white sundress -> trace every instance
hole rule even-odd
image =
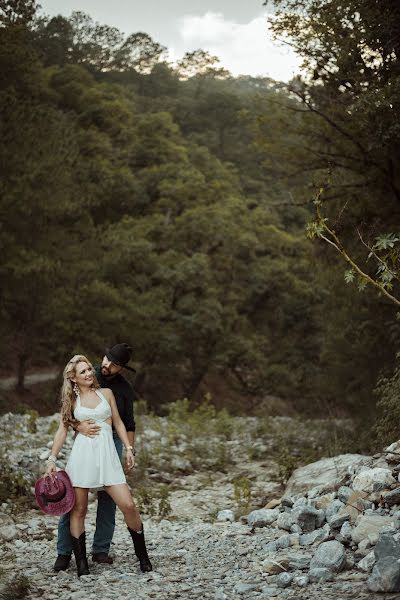
[[[92,418],[101,428],[99,434],[92,438],[79,433],[76,437],[65,469],[69,476],[74,487],[95,488],[126,483],[125,475],[113,441],[112,427],[105,421],[112,416],[110,404],[101,392],[96,389],[96,393],[101,400],[95,408],[82,407],[78,394],[74,414],[75,419],[82,421]]]

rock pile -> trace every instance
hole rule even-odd
[[[283,571],[276,579],[277,586],[286,588],[294,584],[304,587],[311,583],[333,581],[339,573],[368,574],[367,589],[372,592],[400,592],[400,492],[399,475],[400,441],[387,448],[383,454],[371,458],[358,455],[345,455],[319,461],[295,471],[288,483],[284,496],[279,501],[274,501],[264,509],[252,511],[247,518],[249,526],[254,528],[273,526],[278,534],[275,539],[264,546],[265,553],[269,555],[264,564],[265,568],[272,574]],[[306,550],[306,554],[293,555],[293,550]]]
[[[267,461],[247,460],[240,453],[242,442],[238,439],[234,454],[236,461],[225,471],[197,471],[189,464],[173,468],[171,456],[163,455],[160,470],[154,459],[146,477],[168,484],[172,513],[165,518],[146,516],[145,525],[154,571],[148,574],[140,574],[122,518],[119,512],[112,548],[114,564],[110,566],[90,564],[91,575],[77,580],[73,563],[67,572],[55,574],[52,569],[56,553],[57,520],[40,513],[33,502],[22,512],[15,510],[11,499],[2,502],[0,509],[0,559],[4,575],[10,580],[17,574],[25,574],[31,585],[30,599],[42,598],[46,600],[89,600],[119,598],[170,600],[227,600],[245,598],[292,600],[341,600],[345,598],[368,600],[382,598],[382,593],[400,593],[400,442],[390,446],[382,456],[369,457],[351,454],[321,460],[296,470],[283,493],[278,484],[269,480],[271,465]],[[41,474],[58,416],[39,418],[32,429],[28,416],[8,414],[0,418],[0,450],[20,480],[28,482]],[[233,481],[251,473],[252,484],[258,495],[251,498],[253,509],[244,514],[238,508]],[[159,443],[160,433],[144,428],[137,441],[146,439],[150,455],[154,444]],[[93,495],[87,519],[88,548],[94,529],[96,503]],[[61,468],[72,443],[72,435],[68,440],[59,464]],[[260,446],[269,443],[264,437],[252,441]],[[242,418],[240,428],[245,433],[245,422]],[[214,443],[209,434],[205,443]],[[266,495],[269,501],[258,501]]]

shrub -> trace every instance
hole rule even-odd
[[[31,587],[29,581],[26,576],[22,575],[17,575],[11,580],[3,583],[4,587],[0,591],[0,600],[21,600],[25,599]]]
[[[30,488],[31,488],[34,482],[32,477],[27,478],[26,474],[19,471],[15,471],[9,466],[7,457],[3,455],[0,458],[0,503],[7,501],[9,499],[14,499],[31,498],[32,496]]]
[[[135,493],[138,503],[142,512],[152,517],[157,516],[161,518],[165,518],[170,514],[172,510],[169,498],[169,489],[167,485],[162,485],[158,488],[142,487],[138,488]]]
[[[191,436],[212,433],[216,435],[221,435],[230,440],[235,430],[235,422],[226,409],[218,410],[212,403],[212,398],[210,394],[206,394],[202,403],[191,410],[189,400],[185,398],[169,404],[167,408],[168,410],[168,423],[169,433],[171,437],[175,438],[181,433],[185,433]]]
[[[54,436],[59,426],[59,422],[54,420],[50,422],[47,433],[51,436]]]
[[[378,382],[375,392],[379,398],[377,403],[378,415],[375,431],[378,442],[384,445],[391,443],[400,439],[400,404],[399,400],[400,394],[400,366],[395,369],[393,375],[389,378],[381,378]]]
[[[37,433],[37,421],[39,417],[38,411],[32,408],[25,404],[18,404],[16,407],[14,412],[17,414],[27,415],[29,417],[27,425],[28,431],[31,433]]]
[[[234,499],[237,506],[240,511],[246,511],[249,507],[251,503],[251,483],[249,479],[245,477],[241,477],[233,480],[234,490]]]

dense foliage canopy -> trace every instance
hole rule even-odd
[[[164,48],[141,31],[125,38],[117,29],[95,23],[87,14],[75,13],[69,18],[39,16],[33,1],[4,0],[0,5],[0,182],[2,311],[1,344],[7,368],[17,367],[21,386],[28,364],[62,363],[76,350],[98,358],[106,344],[128,339],[133,345],[138,369],[137,386],[153,406],[183,395],[193,398],[210,389],[218,402],[246,412],[268,396],[284,397],[310,413],[374,407],[372,392],[380,372],[393,365],[399,329],[392,308],[383,298],[368,292],[358,295],[346,285],[340,261],[321,243],[311,244],[304,232],[312,213],[313,185],[325,182],[329,170],[328,210],[351,247],[353,229],[361,220],[370,231],[398,221],[398,120],[391,117],[398,108],[398,61],[395,47],[380,48],[384,28],[374,32],[363,23],[373,23],[373,12],[357,12],[348,0],[340,14],[334,3],[315,0],[279,2],[275,31],[290,33],[313,76],[293,81],[288,88],[267,78],[233,77],[212,56],[201,50],[189,53],[175,66],[167,62]]]

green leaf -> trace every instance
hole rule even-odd
[[[351,268],[350,270],[346,270],[344,274],[344,278],[345,282],[349,284],[354,282],[355,277],[355,273],[354,272]]]

